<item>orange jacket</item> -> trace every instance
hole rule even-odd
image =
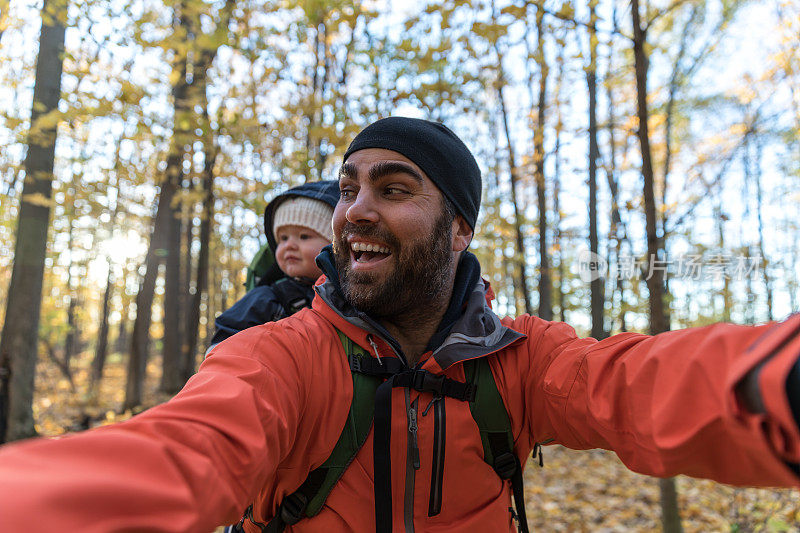
[[[281,499],[302,484],[308,472],[325,461],[340,435],[352,397],[352,380],[335,327],[372,353],[372,338],[382,358],[395,356],[387,343],[346,319],[318,294],[312,308],[281,321],[247,330],[218,345],[176,398],[123,423],[59,439],[42,439],[4,446],[0,452],[0,522],[2,531],[207,531],[220,524],[237,522],[247,504],[254,501],[254,519],[265,522],[274,514]],[[482,318],[464,327],[486,329],[484,338],[450,334],[451,349],[423,356],[423,369],[464,380],[460,357],[512,340],[491,357],[491,367],[510,416],[520,459],[525,459],[536,442],[552,441],[573,448],[613,449],[632,470],[661,477],[681,473],[742,485],[798,486],[798,478],[785,463],[800,461],[800,437],[785,396],[785,377],[800,352],[799,315],[782,324],[754,327],[719,325],[650,336],[628,333],[602,340],[578,339],[572,327],[527,316],[497,322],[485,309],[468,311],[466,318]],[[419,417],[420,468],[410,473],[407,464],[407,402],[416,402],[421,411],[432,400],[430,394],[394,388],[392,399],[392,486],[394,531],[512,531],[509,488],[482,459],[483,452],[476,426],[465,403],[445,397],[446,443],[441,514],[428,518],[432,471],[433,411]],[[316,517],[299,522],[291,531],[374,531],[372,433]],[[733,388],[749,370],[768,359],[760,378],[767,415],[751,414],[740,409]],[[469,305],[484,299],[481,282]]]

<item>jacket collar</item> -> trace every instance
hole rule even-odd
[[[525,335],[510,329],[502,325],[500,320],[491,309],[487,296],[491,290],[487,281],[480,278],[474,288],[468,296],[464,311],[453,325],[443,342],[433,353],[433,357],[441,368],[445,369],[457,362],[478,358],[498,351],[525,337]]]
[[[429,342],[428,348],[439,367],[445,369],[457,362],[484,356],[499,350],[526,336],[503,326],[495,313],[491,310],[490,303],[493,295],[488,283],[480,278],[480,266],[476,256],[465,251],[457,269],[452,297],[438,329]],[[331,246],[326,246],[317,258],[317,263],[325,275],[323,282],[315,287],[319,298],[339,316],[348,323],[370,334],[378,336],[387,343],[401,360],[406,360],[398,343],[378,321],[349,304],[343,295],[338,274],[336,270]],[[424,356],[419,365],[425,364]]]

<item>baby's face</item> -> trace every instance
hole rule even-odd
[[[275,234],[278,245],[275,254],[278,265],[284,273],[291,277],[304,277],[316,279],[322,274],[315,262],[316,257],[324,246],[331,244],[328,240],[316,232],[308,228],[300,226],[289,225],[281,226]]]

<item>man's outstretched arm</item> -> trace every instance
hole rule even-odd
[[[540,442],[551,439],[573,448],[601,447],[615,451],[628,467],[638,472],[659,476],[686,474],[738,485],[800,486],[795,464],[800,462],[800,433],[787,396],[787,380],[800,355],[800,315],[781,323],[752,327],[723,324],[664,333],[653,337],[631,333],[621,334],[599,342],[592,339],[578,339],[570,326],[534,320],[527,323],[529,362],[524,385],[529,404],[525,419],[533,439]]]
[[[126,422],[59,439],[39,439],[0,447],[0,522],[2,531],[47,531],[52,530],[92,532],[123,531],[208,532],[218,525],[237,522],[243,510],[267,484],[273,484],[276,470],[293,450],[304,447],[296,441],[309,438],[298,433],[310,383],[299,376],[305,371],[302,361],[310,357],[299,334],[289,331],[276,337],[267,326],[253,329],[219,345],[177,397]],[[290,362],[286,349],[290,346],[304,351]]]

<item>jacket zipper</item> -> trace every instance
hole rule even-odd
[[[446,421],[445,416],[445,400],[441,397],[437,397],[432,400],[434,407],[434,438],[431,481],[431,489],[430,494],[428,516],[437,516],[441,511],[443,496],[443,477],[445,450]]]
[[[404,499],[404,524],[406,533],[414,533],[414,501],[415,479],[416,470],[420,469],[420,458],[417,437],[418,427],[417,412],[418,398],[409,403],[410,395],[410,390],[406,388],[405,392],[408,420],[408,435],[405,490]]]

